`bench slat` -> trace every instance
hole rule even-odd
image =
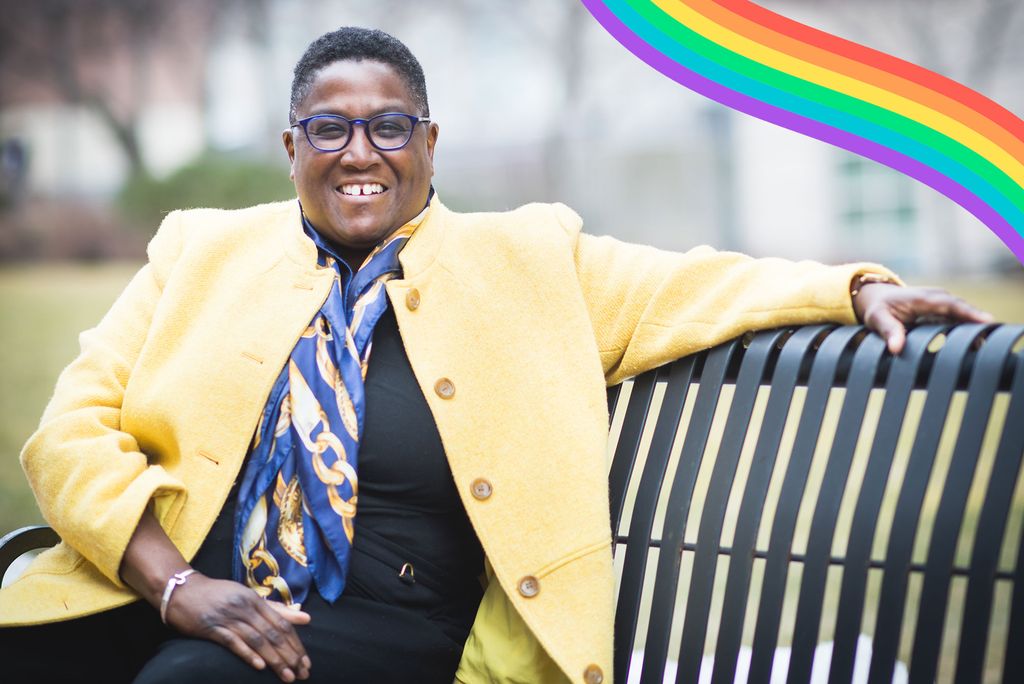
[[[891,681],[902,632],[909,579],[908,567],[911,561],[916,533],[927,486],[931,476],[942,430],[966,353],[983,329],[981,325],[962,325],[949,332],[942,348],[938,351],[928,384],[924,405],[900,490],[887,547],[875,634],[875,641],[869,677],[876,681]]]
[[[632,644],[635,639],[640,609],[640,601],[648,561],[652,529],[659,495],[667,468],[672,445],[676,435],[694,374],[695,358],[689,357],[671,364],[667,380],[667,388],[644,465],[629,526],[622,576],[615,618],[615,633],[620,643],[629,645],[616,651],[615,668],[628,668]]]
[[[817,643],[833,543],[839,511],[859,437],[862,431],[867,404],[885,347],[883,341],[878,336],[869,336],[864,339],[853,355],[853,364],[821,485],[818,491],[809,533],[795,621],[792,652],[789,665],[788,680],[794,682],[810,682],[815,648]],[[835,351],[835,356],[847,351],[851,336],[838,341],[843,346]],[[826,351],[824,345],[818,355]]]
[[[998,541],[990,545],[991,553],[981,565],[982,570],[996,567],[1004,529],[1010,513],[1014,488],[1021,476],[1021,462],[1024,458],[1024,348],[1016,354],[1016,370],[1003,434],[997,452],[993,478],[1003,483],[994,482],[982,510],[980,525],[986,525],[985,530],[998,530]],[[1003,682],[1009,684],[1024,681],[1024,623],[1024,537],[1017,540],[1018,548],[1014,576],[1011,609],[1003,667]],[[969,580],[967,599],[967,610],[978,609],[971,603],[972,591],[992,594],[992,583],[982,575]],[[984,653],[972,654],[971,658],[983,659]],[[989,601],[980,601],[983,606],[991,605]],[[969,660],[970,665],[980,669]]]
[[[758,531],[767,494],[799,373],[806,357],[811,354],[824,329],[819,326],[800,329],[787,340],[781,352],[771,382],[771,389],[740,505],[730,556],[719,634],[715,650],[715,664],[712,680],[713,684],[733,681],[741,642]],[[855,332],[851,329],[844,334],[851,337]]]
[[[687,597],[676,682],[693,682],[698,680],[706,637],[718,559],[717,548],[720,543],[723,521],[741,451],[760,384],[785,332],[756,336],[744,354],[726,422],[720,447],[716,456],[700,520],[690,584]]]
[[[1021,330],[1006,326],[994,332],[984,343],[976,357],[967,392],[967,402],[959,428],[930,539],[911,660],[910,682],[934,682],[937,674],[938,658],[946,615],[956,546],[962,530],[962,523],[969,493],[976,474],[979,453],[1007,356]],[[989,623],[987,618],[982,622],[974,623],[974,628],[961,630],[961,642],[986,641]]]
[[[611,521],[612,529],[616,531],[619,527],[630,476],[636,460],[654,393],[658,371],[652,370],[636,378],[630,396],[626,414],[616,448],[609,475]]]
[[[678,464],[669,494],[662,537],[662,549],[658,556],[641,678],[642,682],[662,682],[667,661],[686,522],[696,480],[711,428],[721,390],[725,381],[731,359],[742,346],[739,340],[733,341],[707,352],[701,372],[700,383]],[[630,644],[618,644],[616,650],[632,648]]]
[[[798,515],[829,397],[837,370],[838,356],[834,354],[815,355],[802,412],[799,418],[796,436],[787,466],[775,515],[772,521],[768,553],[766,560],[752,648],[750,673],[751,681],[769,681],[779,634],[793,542]],[[827,337],[823,346],[830,341]]]
[[[928,344],[944,329],[939,326],[922,326],[909,331],[903,352],[889,363],[880,420],[876,428],[860,492],[855,506],[841,583],[832,658],[828,683],[839,684],[852,681],[858,638],[861,629],[872,546],[886,484],[888,480],[911,392],[927,355]]]

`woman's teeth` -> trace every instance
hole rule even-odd
[[[347,184],[341,186],[342,194],[355,196],[379,194],[385,191],[384,185],[373,183],[366,184]]]

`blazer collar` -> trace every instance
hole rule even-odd
[[[440,201],[435,192],[426,215],[423,220],[399,255],[399,260],[402,265],[404,279],[412,278],[428,268],[435,260],[441,245],[451,213]],[[282,204],[282,211],[278,212],[274,219],[278,223],[279,232],[284,238],[284,249],[288,256],[306,271],[312,274],[317,272],[317,248],[303,229],[299,201],[295,199]]]
[[[399,260],[403,268],[403,279],[413,279],[433,264],[444,238],[451,213],[441,202],[435,192],[430,202],[426,216],[410,238],[408,243],[399,254]]]

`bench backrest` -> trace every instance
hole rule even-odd
[[[612,418],[611,507],[619,580],[615,632],[616,681],[734,682],[812,681],[859,681],[983,681],[1024,682],[1024,478],[1024,326],[921,326],[911,330],[901,356],[888,355],[880,338],[859,327],[811,326],[757,333],[656,369],[608,391]]]

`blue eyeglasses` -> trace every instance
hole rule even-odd
[[[291,123],[290,127],[301,126],[311,146],[319,151],[334,152],[344,149],[350,141],[356,125],[362,124],[372,146],[381,151],[393,151],[403,148],[411,139],[417,124],[430,122],[430,118],[392,112],[380,114],[366,119],[349,119],[343,116],[330,114],[321,114],[303,118]]]

